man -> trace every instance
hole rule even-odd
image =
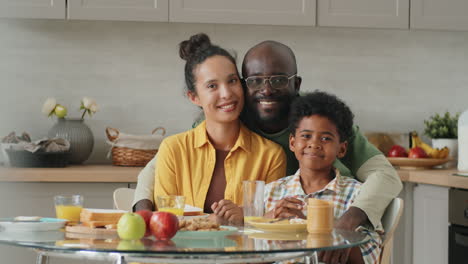
[[[248,51],[244,58],[242,72],[247,87],[246,98],[246,110],[242,117],[247,126],[259,134],[281,145],[288,156],[287,175],[293,174],[299,167],[293,153],[289,150],[289,139],[288,122],[289,108],[294,97],[298,96],[302,79],[297,74],[297,66],[294,54],[289,47],[281,43],[273,41],[266,41],[256,45]],[[371,145],[360,132],[358,128],[354,127],[348,150],[344,158],[337,160],[334,165],[344,175],[354,176],[363,183],[361,192],[352,205],[336,223],[335,227],[352,230],[359,226],[370,222],[374,227],[379,223],[385,209],[391,200],[396,197],[402,188],[402,184],[396,172],[386,159],[384,155]],[[153,209],[154,166],[156,157],[140,172],[134,203],[134,210]]]

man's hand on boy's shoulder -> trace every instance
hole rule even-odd
[[[297,217],[304,219],[306,218],[302,211],[304,205],[303,201],[293,197],[287,197],[285,198],[280,200],[275,204],[275,208],[273,209],[265,215],[265,217],[272,218],[284,218],[296,216]]]
[[[337,221],[335,224],[335,228],[347,230],[354,230],[358,227],[362,225],[365,225],[369,221],[367,216],[365,212],[359,208],[357,207],[351,206]]]

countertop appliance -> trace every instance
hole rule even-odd
[[[462,189],[451,188],[449,191],[449,223],[450,221],[449,230],[449,264],[464,264],[468,263],[468,190]]]

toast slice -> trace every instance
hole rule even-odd
[[[81,213],[80,216],[80,221],[84,223],[86,222],[97,221],[103,221],[117,223],[120,218],[123,214],[127,212],[127,211],[122,210],[110,209],[102,209],[84,208]]]

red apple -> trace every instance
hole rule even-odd
[[[151,235],[150,226],[150,220],[153,213],[152,211],[146,210],[138,210],[140,211],[136,211],[135,213],[140,215],[144,220],[146,225],[146,229],[145,236],[146,237]]]
[[[392,146],[387,155],[389,157],[408,157],[408,152],[407,154],[406,149],[399,145],[395,145],[393,146]]]
[[[427,154],[422,148],[418,147],[414,147],[410,149],[408,156],[410,158],[427,158],[428,156]]]
[[[165,212],[154,212],[150,220],[150,228],[151,232],[155,237],[156,239],[163,240],[168,240],[172,238],[177,232],[179,228],[179,222],[177,216],[171,213]]]

